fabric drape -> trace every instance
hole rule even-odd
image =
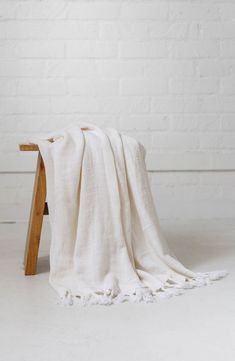
[[[92,124],[78,123],[57,132],[32,140],[38,144],[45,164],[47,184],[47,198],[51,231],[49,282],[58,294],[63,304],[109,304],[126,301],[137,302],[153,302],[159,299],[179,294],[185,289],[206,284],[225,275],[226,271],[196,273],[184,267],[170,250],[162,233],[151,192],[145,162],[145,148],[138,141],[111,128],[102,129]]]

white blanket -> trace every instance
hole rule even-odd
[[[152,302],[158,299],[181,293],[182,289],[203,285],[224,276],[226,272],[195,273],[185,268],[171,252],[161,232],[149,185],[145,164],[145,148],[138,142],[129,136],[121,135],[114,129],[102,129],[87,123],[74,125],[40,139],[33,139],[38,145],[45,163],[47,182],[47,197],[51,229],[50,268],[50,283],[65,304],[109,304],[126,301],[139,301]]]

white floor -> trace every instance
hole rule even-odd
[[[36,276],[28,277],[23,276],[22,262],[24,243],[25,225],[0,225],[0,361],[7,361],[123,361],[127,360],[144,361],[235,361],[235,219],[234,220],[207,221],[161,222],[170,244],[181,261],[190,268],[201,271],[227,268],[230,273],[228,277],[215,283],[211,286],[190,290],[186,294],[153,304],[122,304],[109,307],[101,306],[93,306],[85,308],[65,308],[57,305],[54,292],[48,284],[48,241],[42,240],[39,264],[39,272]]]

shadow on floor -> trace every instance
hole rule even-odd
[[[38,258],[37,270],[37,274],[40,274],[49,272],[50,270],[49,256],[42,256]]]
[[[201,266],[205,269],[207,264],[212,263],[217,263],[219,268],[220,260],[227,258],[234,252],[234,243],[226,242],[223,244],[222,240],[218,244],[218,241],[213,242],[213,237],[208,238],[208,234],[209,233],[205,234],[205,239],[202,235],[196,237],[186,233],[181,232],[180,234],[172,234],[167,237],[168,243],[170,248],[173,252],[179,261],[183,263],[186,267],[192,270]]]

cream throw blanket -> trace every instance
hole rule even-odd
[[[126,301],[137,302],[141,301],[150,302],[181,293],[183,289],[206,284],[213,280],[224,276],[226,272],[195,273],[185,268],[176,258],[169,249],[160,228],[149,185],[145,164],[145,149],[141,144],[131,137],[119,134],[115,129],[101,129],[94,125],[84,123],[71,126],[63,130],[38,139],[33,139],[38,145],[45,163],[47,180],[47,198],[51,228],[50,273],[49,281],[64,304],[109,304]]]

